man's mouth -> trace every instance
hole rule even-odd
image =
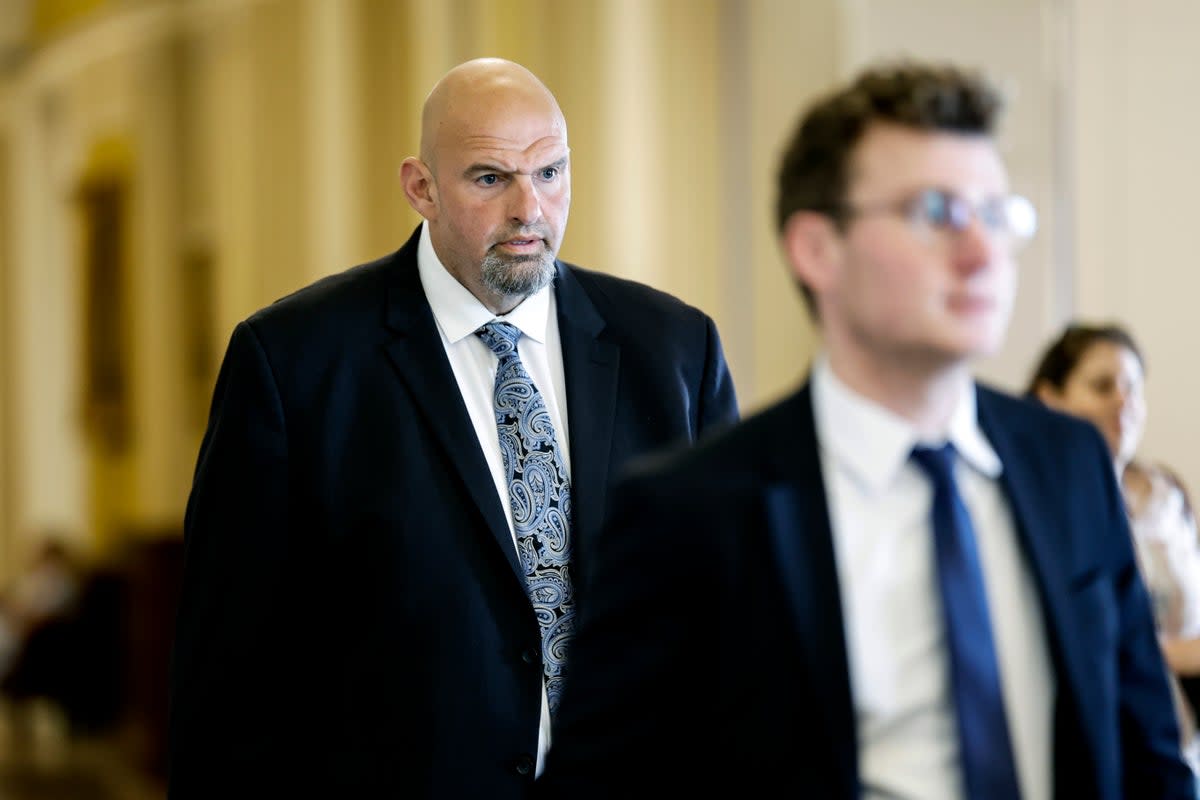
[[[521,255],[528,255],[540,253],[545,247],[545,240],[539,237],[521,237],[503,240],[495,244],[494,248],[514,254]]]

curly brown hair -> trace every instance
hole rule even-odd
[[[1005,103],[1001,92],[979,72],[947,64],[929,64],[913,61],[903,61],[870,67],[848,85],[822,98],[804,114],[783,154],[777,178],[776,225],[781,232],[792,214],[803,209],[825,213],[841,221],[851,156],[860,139],[872,123],[887,122],[923,130],[986,136],[992,135]]]

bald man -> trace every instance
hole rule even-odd
[[[398,252],[314,283],[264,308],[235,327],[222,366],[185,516],[186,567],[172,667],[169,798],[526,798],[551,745],[558,689],[569,672],[575,601],[585,597],[588,555],[604,519],[608,491],[630,460],[654,450],[683,447],[737,418],[735,395],[716,328],[709,316],[659,291],[557,260],[570,206],[570,154],[564,117],[548,87],[522,66],[494,58],[457,65],[434,86],[423,108],[420,156],[405,159],[399,174],[407,199],[424,220]]]

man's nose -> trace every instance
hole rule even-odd
[[[1114,393],[1117,401],[1118,406],[1122,411],[1130,404],[1133,395],[1132,388],[1127,386],[1117,386]]]
[[[977,215],[973,215],[968,224],[954,234],[954,250],[956,261],[963,271],[973,272],[1000,258],[1010,254],[1011,248],[1004,238],[988,228]]]
[[[540,198],[537,188],[531,176],[519,175],[512,182],[510,192],[510,215],[513,220],[518,222],[523,226],[534,223],[541,217]]]

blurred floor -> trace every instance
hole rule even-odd
[[[27,709],[24,717],[17,717],[7,705],[0,710],[0,800],[163,800],[166,790],[156,781],[130,763],[128,746],[119,734],[70,738],[60,714],[51,705],[40,703]],[[17,719],[24,719],[26,724],[20,728]]]

